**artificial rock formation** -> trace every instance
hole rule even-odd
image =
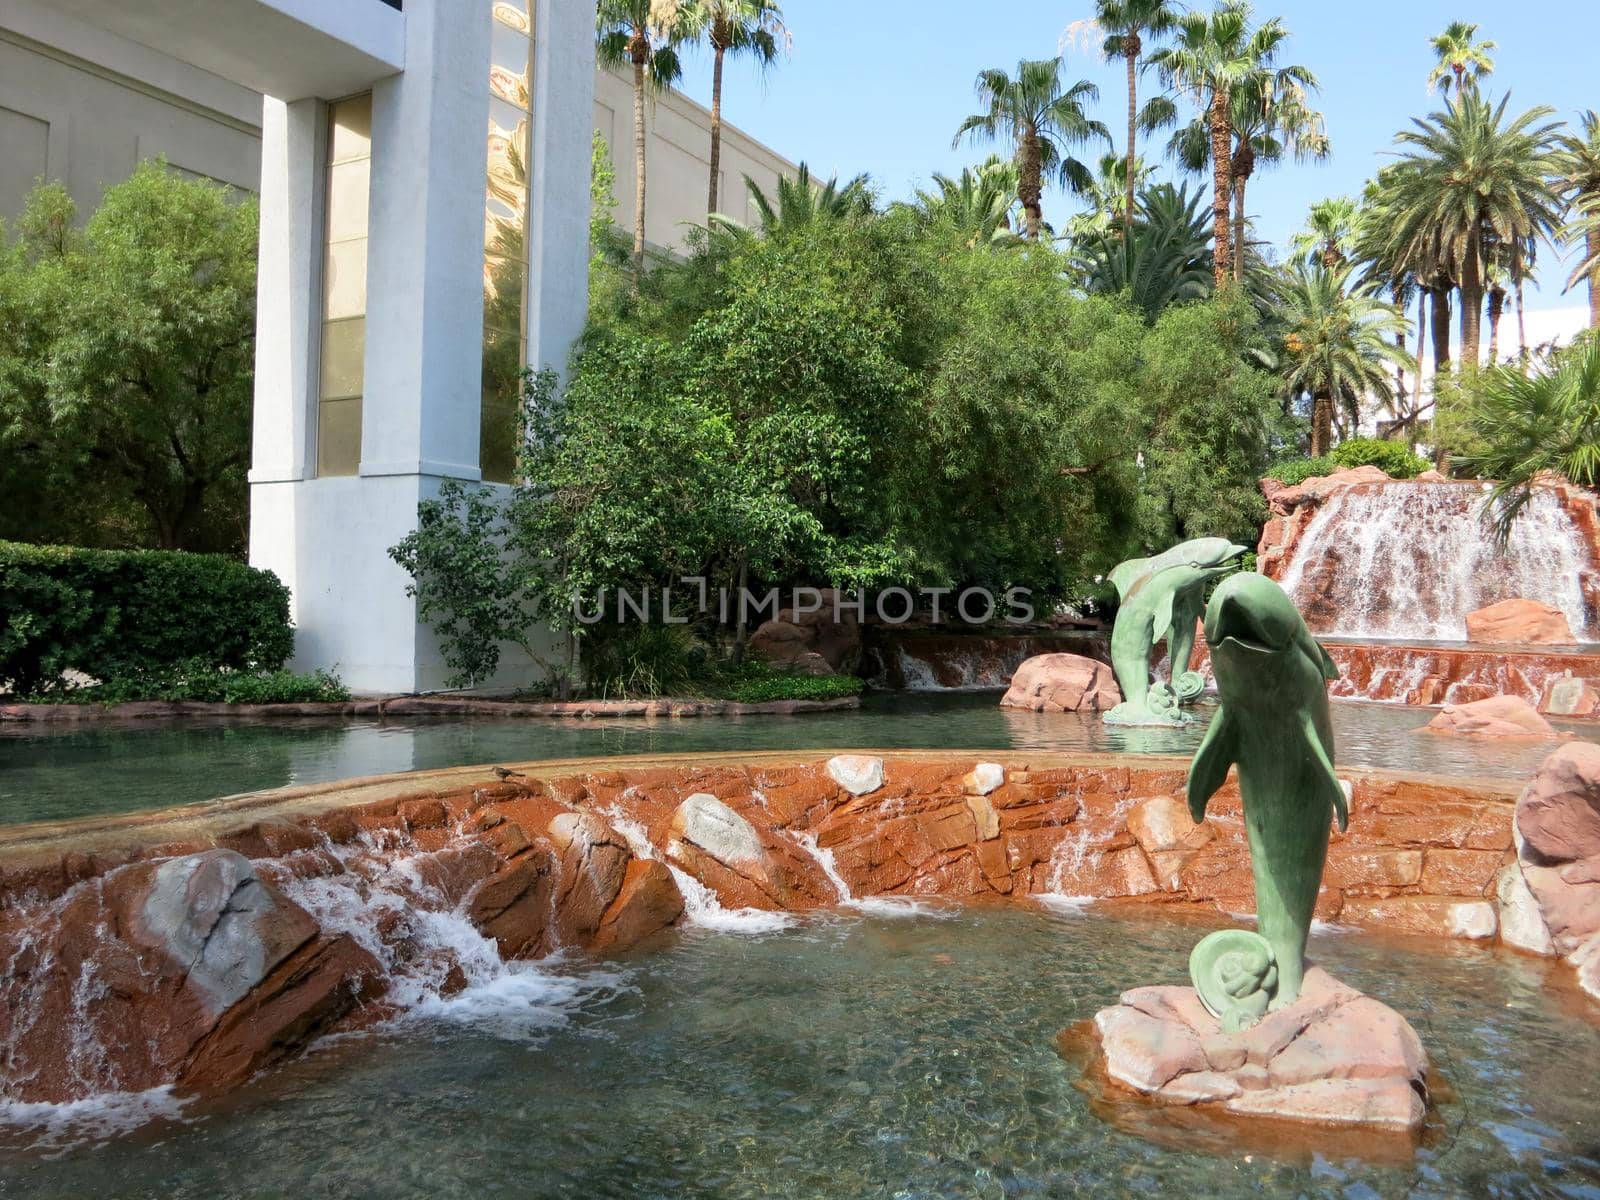
[[[792,607],[780,610],[774,618],[759,625],[749,637],[748,650],[775,665],[813,675],[852,672],[859,665],[862,645],[859,610],[855,607],[856,597],[831,589],[816,589],[817,607]]]
[[[1468,736],[1493,738],[1554,739],[1562,736],[1528,701],[1516,696],[1496,696],[1463,704],[1448,704],[1424,727],[1427,732],[1452,736]]]
[[[1465,614],[1467,641],[1507,645],[1572,645],[1575,639],[1565,614],[1554,606],[1523,598],[1511,598]]]
[[[1191,987],[1145,987],[1123,993],[1119,1004],[1099,1011],[1092,1024],[1102,1069],[1110,1080],[1162,1104],[1213,1108],[1230,1115],[1413,1131],[1422,1125],[1426,1112],[1426,1054],[1413,1028],[1397,1012],[1313,967],[1307,971],[1299,1000],[1239,1032],[1227,1033]]]
[[[1036,656],[1023,662],[1012,678],[1010,685],[1000,702],[1001,706],[1039,712],[1088,711],[1108,711],[1122,702],[1122,693],[1117,686],[1111,666],[1076,654],[1055,653]]]

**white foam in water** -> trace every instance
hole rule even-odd
[[[754,934],[771,932],[789,927],[796,922],[791,914],[751,908],[729,909],[722,905],[716,893],[690,874],[669,861],[662,860],[670,871],[685,901],[685,924],[689,927],[716,931]],[[613,828],[622,836],[637,857],[651,860],[658,857],[644,827],[640,822],[622,815],[615,809],[601,810]]]
[[[600,969],[574,974],[554,970],[556,956],[535,962],[503,960],[494,941],[478,931],[461,907],[423,880],[418,854],[387,851],[365,838],[349,845],[323,847],[348,867],[359,857],[361,866],[336,876],[283,879],[281,889],[314,916],[325,931],[347,933],[381,962],[390,981],[386,999],[400,1011],[396,1020],[443,1020],[473,1025],[509,1039],[528,1040],[566,1023],[572,1013],[589,1004],[605,1001],[627,987],[627,973]],[[377,932],[385,922],[403,922],[407,951],[403,958]]]
[[[791,834],[794,842],[816,861],[838,893],[840,906],[870,915],[895,918],[929,916],[941,918],[955,915],[954,910],[947,907],[937,907],[910,897],[900,896],[882,896],[856,897],[839,871],[832,849],[820,847],[815,832]]]
[[[108,1092],[62,1103],[32,1103],[17,1101],[0,1101],[0,1135],[7,1144],[35,1152],[61,1150],[106,1141],[157,1120],[181,1121],[186,1101],[175,1098],[172,1087],[166,1086],[138,1092]]]
[[[1094,897],[1065,895],[1057,893],[1037,893],[1032,898],[1044,907],[1060,913],[1071,913],[1082,912],[1094,903]]]

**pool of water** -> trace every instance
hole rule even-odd
[[[1327,930],[1314,936],[1311,955],[1340,977],[1395,1006],[1414,1023],[1453,1093],[1439,1108],[1436,1136],[1408,1161],[1369,1162],[1345,1152],[1217,1155],[1161,1146],[1102,1123],[1054,1046],[1056,1032],[1113,1001],[1121,987],[1182,980],[1187,951],[1204,929],[1154,917],[1016,907],[927,910],[917,918],[824,914],[761,936],[688,929],[665,946],[608,964],[574,962],[480,985],[377,1032],[354,1036],[291,1064],[225,1100],[111,1136],[113,1108],[105,1102],[34,1115],[32,1129],[10,1128],[0,1151],[0,1193],[14,1195],[431,1197],[440,1195],[814,1197],[1304,1196],[1325,1197],[1600,1196],[1595,1120],[1600,1034],[1540,962],[1462,945],[1397,942]]]
[[[1039,751],[1119,751],[1184,754],[1196,748],[1213,709],[1202,704],[1196,725],[1180,730],[1110,728],[1094,714],[1036,714],[998,708],[998,694],[874,694],[868,696],[860,710],[799,716],[580,720],[410,719],[402,721],[130,722],[63,729],[0,726],[0,823],[84,816],[193,803],[242,792],[377,774],[472,764],[568,757],[776,749],[874,748]],[[1338,764],[1523,782],[1551,750],[1551,743],[1480,742],[1418,733],[1433,711],[1354,703],[1334,704]],[[1579,737],[1600,741],[1595,725],[1571,724]]]

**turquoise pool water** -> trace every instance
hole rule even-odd
[[[1196,748],[1212,710],[1201,705],[1196,725],[1178,731],[1107,728],[1092,714],[1033,714],[999,709],[996,693],[951,695],[878,693],[869,695],[860,710],[789,717],[538,720],[273,721],[89,724],[71,731],[22,726],[0,727],[0,823],[93,815],[198,802],[240,792],[418,769],[533,759],[758,749],[916,748],[1028,751],[1120,751],[1183,754]],[[1523,782],[1552,749],[1551,743],[1478,742],[1419,733],[1432,711],[1342,702],[1333,706],[1339,764]],[[1600,727],[1572,724],[1578,736],[1600,741]]]
[[[1016,907],[931,910],[909,917],[824,914],[760,935],[688,929],[663,947],[604,964],[581,961],[490,979],[381,1031],[357,1036],[298,1060],[218,1104],[191,1107],[118,1136],[108,1101],[23,1118],[0,1137],[0,1194],[35,1197],[655,1197],[786,1198],[1065,1197],[1592,1197],[1600,1194],[1595,1118],[1600,1033],[1555,983],[1560,968],[1471,946],[1397,942],[1324,930],[1313,937],[1312,956],[1340,977],[1397,1007],[1413,1022],[1454,1093],[1439,1109],[1437,1136],[1410,1161],[1369,1162],[1343,1151],[1221,1155],[1163,1147],[1103,1124],[1053,1045],[1058,1030],[1091,1015],[1128,985],[1182,981],[1187,951],[1204,930],[1159,918]]]

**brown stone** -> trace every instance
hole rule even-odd
[[[1001,700],[1001,706],[1039,712],[1087,711],[1104,711],[1121,702],[1122,697],[1111,669],[1107,664],[1078,655],[1058,653],[1035,656],[1023,662],[1012,677],[1009,688]]]
[[[1446,704],[1424,729],[1435,734],[1494,738],[1553,739],[1563,736],[1543,718],[1532,704],[1520,697],[1502,695],[1460,704]]]
[[[775,618],[759,625],[750,636],[747,645],[749,651],[777,665],[804,670],[809,663],[813,670],[818,662],[833,672],[851,672],[859,665],[861,654],[860,612],[854,607],[855,597],[833,589],[818,589],[819,608],[809,608],[810,595],[804,597],[807,608],[792,607],[780,610]]]
[[[1479,897],[1398,896],[1390,898],[1346,898],[1341,915],[1341,921],[1359,926],[1383,929],[1392,932],[1471,940],[1493,939],[1497,930],[1496,907]]]
[[[1426,894],[1456,896],[1487,894],[1506,857],[1504,852],[1431,848],[1424,853],[1420,890]]]
[[[684,899],[667,867],[656,859],[635,859],[629,862],[616,898],[604,915],[591,946],[597,953],[627,949],[673,924],[684,911]]]
[[[1600,745],[1576,741],[1557,750],[1547,758],[1516,804],[1516,826],[1524,842],[1524,853],[1534,861],[1563,862],[1600,855]]]
[[[1325,871],[1325,880],[1331,885],[1345,890],[1371,888],[1399,888],[1418,884],[1423,868],[1423,851],[1414,849],[1371,849],[1344,842],[1330,848]]]
[[[1165,851],[1198,851],[1216,836],[1214,826],[1207,823],[1195,823],[1184,800],[1172,795],[1158,795],[1136,802],[1127,819],[1129,830],[1147,855]]]
[[[1575,639],[1562,609],[1524,598],[1512,598],[1466,614],[1467,641],[1515,645],[1573,644]]]

